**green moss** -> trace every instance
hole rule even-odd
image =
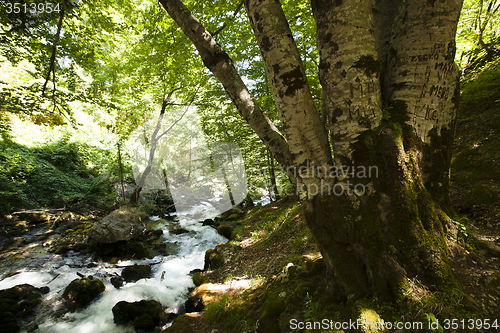
[[[150,330],[154,329],[156,325],[155,324],[151,315],[147,313],[144,313],[138,317],[134,322],[134,328],[137,330]]]
[[[380,325],[382,323],[382,319],[378,313],[376,309],[376,304],[371,300],[364,299],[356,302],[353,307],[353,317],[357,320],[361,320],[365,323],[371,323],[369,324],[364,324],[361,328],[361,332],[368,333],[375,333],[380,332],[376,325]]]
[[[68,303],[69,308],[73,311],[80,308],[84,307],[94,300],[94,298],[101,294],[105,290],[105,286],[101,280],[85,277],[87,278],[77,279],[73,280],[65,289],[62,296]]]
[[[217,228],[217,232],[221,235],[227,238],[227,239],[231,239],[232,237],[233,228],[231,226],[227,225],[221,225]]]
[[[162,333],[197,333],[191,327],[189,323],[193,320],[192,318],[187,315],[184,315],[177,317],[170,327],[169,327],[162,331]]]
[[[489,187],[482,184],[475,184],[469,192],[466,197],[467,201],[468,201],[472,204],[491,205],[496,203],[500,201],[500,191],[493,190]]]
[[[385,108],[388,112],[392,121],[398,123],[404,123],[410,119],[408,112],[408,107],[406,101],[400,100],[392,100]]]
[[[204,275],[200,272],[193,273],[192,280],[196,287],[197,286],[198,286],[209,281],[208,278],[209,277],[202,276]]]
[[[281,313],[286,309],[286,305],[283,301],[283,297],[280,297],[279,293],[271,293],[267,298],[265,302],[265,312],[266,310],[268,316],[274,316],[278,318]]]
[[[203,311],[207,322],[213,326],[211,327],[218,327],[227,332],[245,332],[252,328],[254,323],[252,319],[251,319],[253,311],[253,299],[245,299],[240,296],[234,297],[230,297],[224,294],[218,301],[208,304]]]
[[[162,306],[158,301],[152,300],[143,300],[136,302],[119,301],[112,309],[115,324],[123,325],[132,324],[136,330],[144,330],[149,331],[153,329],[157,326],[161,326],[167,322],[167,315],[163,310]]]
[[[42,295],[49,291],[49,287],[41,288],[37,288],[27,284],[21,284],[8,289],[0,290],[0,328],[2,332],[19,332],[19,327],[17,323],[17,319],[25,318],[34,314],[37,306],[42,302]]]
[[[280,325],[279,317],[269,312],[266,308],[263,312],[259,318],[258,329],[257,327],[256,333],[279,333],[281,332]]]
[[[468,116],[476,114],[478,109],[485,109],[495,103],[498,99],[500,88],[500,69],[497,65],[492,67],[469,81],[462,84],[461,104],[464,116]]]

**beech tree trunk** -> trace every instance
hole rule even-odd
[[[317,33],[317,45],[320,57],[319,75],[325,99],[326,127],[313,103],[302,63],[279,0],[245,0],[244,4],[264,61],[272,91],[284,130],[283,137],[255,103],[238,75],[230,58],[180,0],[160,0],[161,4],[196,46],[205,64],[221,82],[241,114],[249,123],[285,170],[296,180],[305,214],[305,220],[320,248],[331,274],[331,287],[339,300],[373,297],[382,301],[397,300],[401,295],[401,288],[409,278],[417,276],[429,286],[442,290],[456,287],[448,262],[448,252],[443,224],[453,212],[448,195],[449,170],[458,99],[458,71],[454,62],[455,46],[454,39],[462,0],[311,0]]]

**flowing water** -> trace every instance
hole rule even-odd
[[[151,217],[155,229],[162,229],[165,242],[176,242],[179,247],[177,254],[165,257],[159,256],[152,259],[123,261],[116,265],[103,262],[94,262],[91,257],[71,252],[64,256],[47,253],[40,244],[24,254],[24,260],[19,260],[10,267],[2,267],[3,271],[20,269],[21,273],[0,280],[0,289],[6,289],[16,285],[27,283],[37,287],[49,286],[50,290],[44,297],[43,305],[34,321],[39,325],[35,332],[95,333],[100,332],[135,332],[134,329],[114,324],[112,310],[113,306],[120,301],[134,302],[141,300],[158,300],[167,312],[178,312],[186,300],[189,288],[194,286],[189,274],[190,270],[203,268],[205,251],[228,240],[221,236],[210,226],[201,226],[199,214],[196,219],[191,217],[205,207],[198,207],[183,215],[177,217],[180,226],[191,232],[174,236],[168,232],[169,222]],[[84,309],[74,313],[62,313],[61,295],[68,284],[79,277],[77,273],[101,279],[107,289],[92,303]],[[110,284],[110,278],[120,274],[124,266],[129,266],[135,264],[151,264],[153,275],[148,279],[142,279],[134,283],[125,283],[119,290]]]

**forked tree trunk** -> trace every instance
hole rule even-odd
[[[374,297],[382,301],[399,299],[401,287],[407,278],[417,276],[428,285],[440,289],[455,287],[448,261],[448,253],[442,219],[453,213],[448,194],[449,165],[458,100],[458,71],[453,61],[455,32],[462,0],[357,0],[311,0],[317,28],[317,44],[320,56],[320,80],[324,93],[328,132],[313,104],[303,66],[279,0],[245,0],[244,4],[262,54],[273,94],[285,133],[285,143],[267,118],[263,122],[260,110],[251,99],[240,100],[249,93],[240,83],[237,87],[226,78],[237,76],[231,60],[205,29],[179,0],[160,0],[162,5],[193,42],[207,66],[220,80],[237,107],[289,175],[296,178],[306,222],[319,246],[332,276],[331,284],[339,300]],[[256,112],[255,118],[247,113],[249,104]]]
[[[334,276],[335,285],[341,297],[373,296],[383,300],[397,300],[405,278],[417,276],[431,286],[447,288],[456,286],[448,264],[448,251],[441,216],[453,213],[448,194],[449,171],[458,97],[458,70],[454,62],[454,36],[461,5],[461,1],[391,1],[385,0],[375,1],[375,18],[372,14],[370,1],[330,1],[316,0],[312,2],[317,28],[317,40],[320,51],[320,80],[327,95],[326,102],[332,142],[337,165],[351,166],[378,167],[378,175],[349,176],[336,184],[363,184],[364,195],[318,195],[312,200],[303,201],[307,223],[315,237]],[[384,111],[388,120],[378,124]]]

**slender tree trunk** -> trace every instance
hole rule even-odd
[[[212,37],[208,31],[184,5],[180,0],[160,0],[161,4],[173,19],[190,39],[198,51],[205,65],[217,78],[221,83],[233,102],[241,116],[247,121],[280,163],[286,165],[291,165],[292,161],[292,157],[286,140],[276,127],[269,119],[255,102],[243,81],[237,72],[232,60],[223,49]]]
[[[121,146],[120,141],[117,145],[118,155],[119,170],[120,178],[120,182],[122,189],[122,197],[124,201],[125,199],[124,180],[123,177],[123,167],[121,155]]]
[[[153,169],[154,158],[159,140],[170,131],[171,128],[179,121],[180,121],[186,112],[177,120],[164,132],[161,134],[159,134],[161,127],[164,115],[169,102],[174,92],[181,88],[173,89],[163,101],[161,110],[154,130],[149,139],[150,148],[149,151],[149,158],[147,162],[147,166],[141,175],[136,181],[136,187],[133,192],[129,200],[129,204],[135,204],[139,201],[140,194],[146,183],[147,178]]]
[[[277,186],[275,174],[274,159],[271,153],[268,150],[268,159],[269,171],[271,186],[272,195],[274,196],[275,200],[280,200],[280,195]]]
[[[64,0],[61,5],[60,17],[58,23],[57,30],[52,47],[52,52],[50,60],[49,69],[47,73],[46,79],[42,88],[42,95],[45,95],[45,91],[52,72],[53,78],[54,90],[53,94],[55,94],[55,65],[57,48],[59,41],[62,29],[63,22],[66,8],[67,0]]]

